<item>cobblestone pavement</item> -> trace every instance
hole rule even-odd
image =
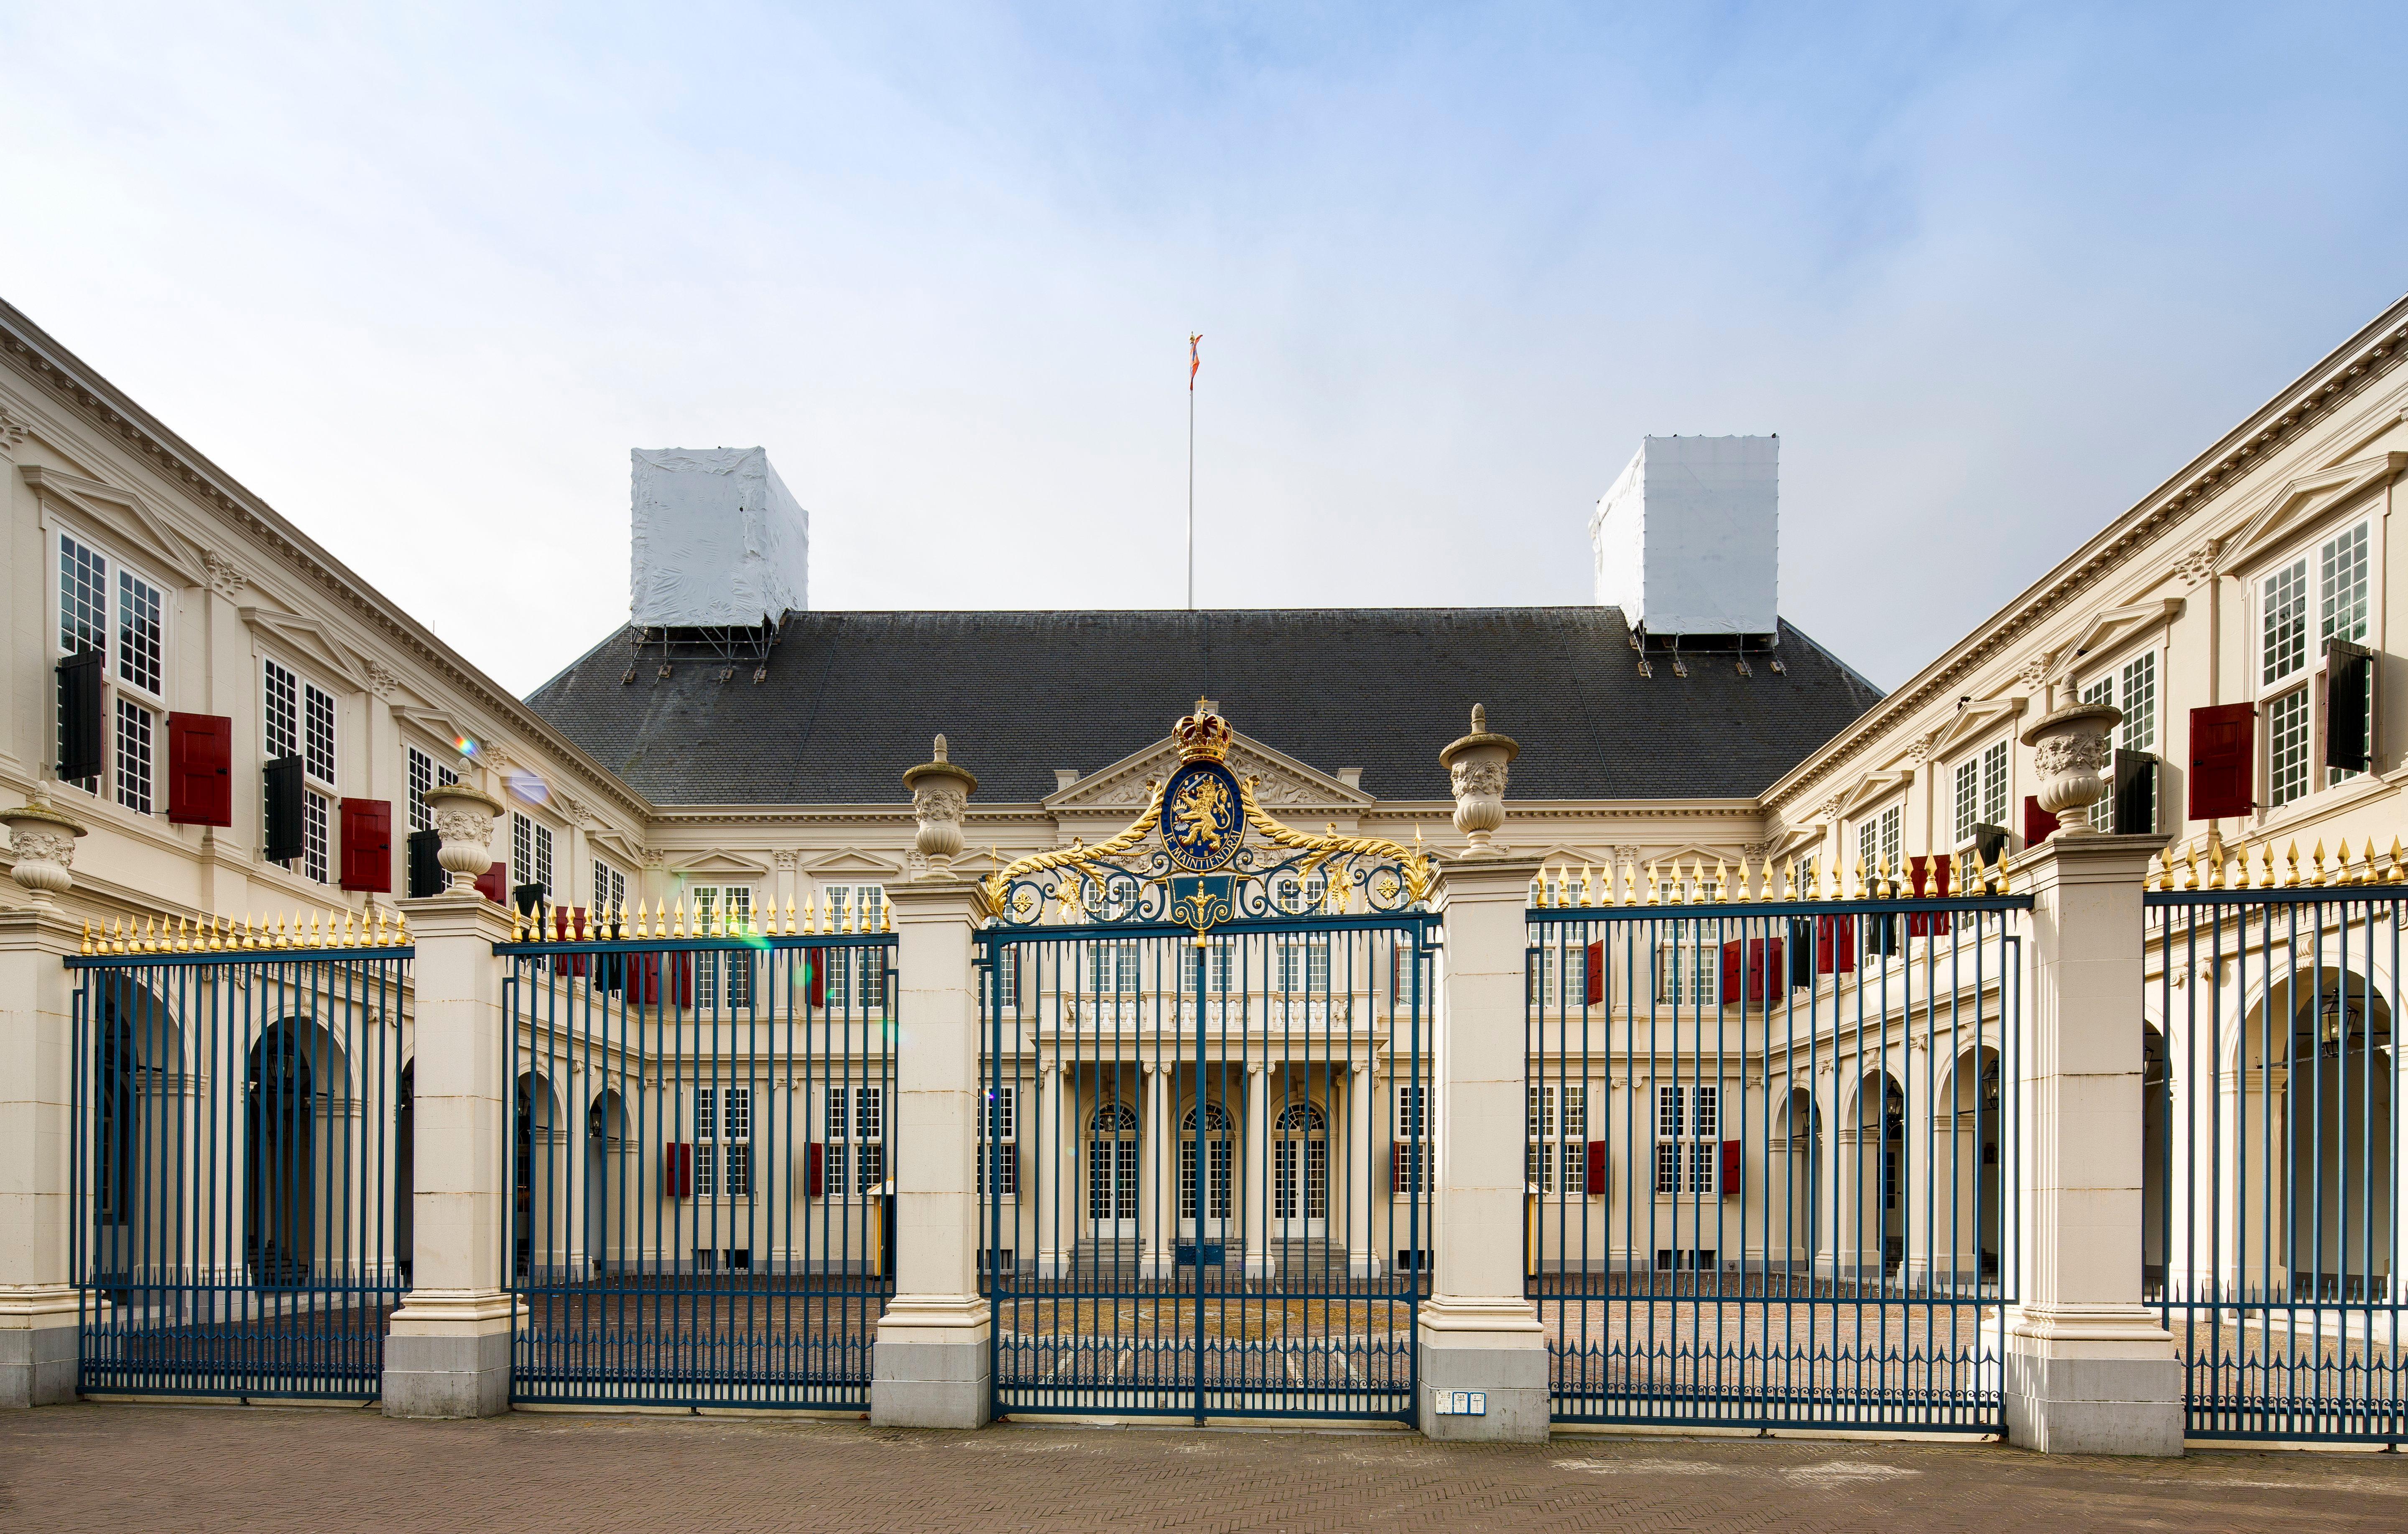
[[[392,1423],[365,1411],[80,1405],[0,1414],[0,1529],[139,1531],[423,1530],[2394,1530],[2408,1527],[2408,1461],[2396,1455],[2212,1452],[2175,1461],[2051,1459],[1995,1446],[1572,1436],[1528,1447],[1439,1445],[1406,1433],[1259,1432],[999,1426],[977,1434],[882,1430],[859,1424],[712,1417],[523,1413],[479,1423]]]

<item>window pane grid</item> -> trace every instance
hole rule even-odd
[[[314,686],[305,684],[303,690],[305,708],[305,769],[309,776],[331,786],[337,784],[335,704],[331,695]]]
[[[2304,796],[2309,784],[2310,701],[2307,688],[2298,688],[2274,700],[2269,709],[2269,796],[2272,806],[2284,806]]]
[[[299,754],[300,724],[298,681],[294,674],[271,660],[264,663],[264,744],[266,757],[272,762]]]
[[[2301,667],[2306,661],[2307,562],[2302,558],[2263,581],[2262,682],[2274,683]]]
[[[64,536],[60,541],[61,556],[60,651],[67,655],[104,649],[106,642],[107,565],[104,557]]]
[[[119,648],[118,673],[121,680],[156,696],[161,693],[163,677],[164,602],[161,591],[121,568],[119,575]]]
[[[146,815],[152,812],[153,717],[150,710],[120,696],[116,709],[116,799],[121,806]]]
[[[2153,650],[2135,657],[2122,668],[2121,682],[2123,716],[2122,739],[2125,749],[2146,753],[2155,750],[2155,714],[2157,700],[2156,659]]]
[[[2321,581],[2320,639],[2338,639],[2353,643],[2364,640],[2368,631],[2369,559],[2369,525],[2362,523],[2325,544],[2320,552]]]
[[[316,793],[305,793],[303,796],[304,847],[303,870],[307,877],[321,883],[330,882],[331,875],[328,800]]]

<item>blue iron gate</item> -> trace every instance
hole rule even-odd
[[[1787,873],[1649,867],[1642,895],[1636,871],[1553,870],[1535,885],[1529,915],[1526,1163],[1527,1283],[1549,1338],[1555,1416],[1585,1422],[2001,1432],[2004,1308],[2014,1301],[2014,1087],[2019,1036],[2020,897],[1997,892],[1950,899],[1947,860],[1914,859],[1909,879],[1873,879],[1869,898],[1822,898],[1811,867]]]
[[[514,1114],[509,1160],[512,1198],[504,1282],[528,1307],[515,1343],[511,1395],[517,1402],[867,1409],[876,1319],[892,1289],[893,940],[875,900],[812,912],[756,913],[707,894],[687,910],[587,923],[584,911],[552,910],[523,917],[510,945],[507,1001]]]
[[[1436,917],[1414,913],[1289,917],[1223,924],[1205,936],[1154,922],[987,929],[980,935],[985,1006],[986,1108],[980,1150],[983,1278],[994,1307],[996,1412],[1176,1415],[1193,1418],[1414,1417],[1414,1318],[1430,1263],[1427,1001]],[[1326,886],[1317,877],[1272,882],[1271,899],[1304,911],[1326,905]],[[1134,912],[1142,899],[1132,882],[1122,904]]]
[[[408,1285],[408,1073],[402,1024],[412,953],[391,927],[305,938],[294,924],[271,929],[197,923],[101,940],[66,963],[81,974],[73,1011],[73,1263],[79,1305],[79,1389],[86,1395],[372,1398],[380,1393],[385,1322]]]
[[[2246,858],[2229,880],[2219,853],[2203,884],[2194,862],[2186,886],[2148,892],[2152,1014],[2144,1020],[2144,1288],[2172,1334],[2186,1370],[2187,1435],[2206,1439],[2401,1442],[2408,1436],[2408,1339],[2402,1328],[2397,1054],[2402,884],[2372,885],[2372,871],[2328,870],[2319,846],[2304,882],[2293,849],[2288,887],[2277,887],[2271,847],[2253,888]]]

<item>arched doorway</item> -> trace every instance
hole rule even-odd
[[[1090,1232],[1096,1239],[1134,1239],[1138,1233],[1140,1177],[1139,1115],[1133,1107],[1117,1099],[1107,1099],[1091,1117],[1088,1148],[1088,1214]]]
[[[538,1254],[549,1263],[564,1232],[556,1227],[550,1189],[556,1185],[560,1170],[555,1148],[556,1109],[551,1084],[543,1078],[529,1072],[517,1079],[514,1118],[513,1270],[522,1279],[533,1277]]]
[[[2143,1296],[2154,1299],[2163,1295],[2166,1279],[2167,1187],[2172,1076],[2169,1055],[2163,1033],[2156,1025],[2143,1025],[2143,1059],[2142,1111],[2142,1227]]]
[[[1786,1225],[1788,1260],[1795,1271],[1810,1265],[1822,1246],[1821,1199],[1822,1128],[1819,1108],[1810,1089],[1798,1086],[1789,1093],[1774,1142],[1776,1152],[1786,1159],[1781,1184],[1783,1206],[1777,1214]]]
[[[2359,1303],[2383,1295],[2391,1267],[2391,1183],[2393,1135],[2391,1019],[2384,998],[2350,971],[2327,969],[2296,983],[2284,1117],[2287,1125],[2288,1264],[2293,1297]]]
[[[318,1073],[322,1061],[308,1045],[312,1029],[290,1020],[271,1025],[250,1051],[245,1094],[246,1258],[253,1283],[263,1286],[294,1286],[308,1282],[315,1245]]]
[[[1203,1103],[1200,1128],[1197,1106],[1189,1106],[1180,1125],[1180,1235],[1210,1244],[1222,1242],[1231,1215],[1233,1148],[1230,1118],[1220,1103]]]
[[[1328,1167],[1326,1118],[1320,1105],[1308,1100],[1292,1103],[1282,1111],[1274,1125],[1273,1163],[1271,1181],[1273,1235],[1276,1240],[1319,1239],[1326,1234]]]
[[[149,1282],[145,1275],[181,1264],[181,1210],[168,1181],[183,1151],[182,1041],[165,1006],[153,992],[119,974],[99,990],[91,1087],[93,1136],[92,1207],[95,1230],[94,1273],[122,1297],[123,1285]]]

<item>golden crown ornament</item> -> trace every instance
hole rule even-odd
[[[1219,762],[1226,760],[1233,737],[1232,729],[1217,711],[1217,706],[1211,699],[1198,698],[1193,713],[1181,718],[1173,727],[1173,737],[1179,747],[1182,763],[1205,760]]]

